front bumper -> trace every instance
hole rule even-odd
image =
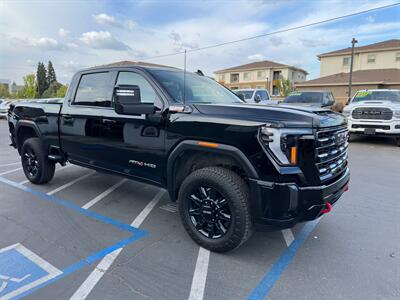
[[[350,178],[350,173],[347,167],[340,177],[334,182],[326,185],[307,187],[300,187],[294,183],[280,183],[268,182],[252,179],[250,179],[251,199],[251,208],[254,222],[257,229],[267,230],[289,228],[300,222],[308,221],[318,218],[323,214],[323,210],[327,208],[327,203],[334,204],[347,189]]]
[[[350,133],[355,134],[365,134],[367,128],[371,128],[375,129],[375,135],[399,136],[400,136],[400,119],[395,118],[391,120],[363,120],[348,118],[348,129]]]

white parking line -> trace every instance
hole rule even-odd
[[[18,171],[22,169],[22,167],[21,167],[19,168],[18,168],[11,170],[0,173],[0,176],[4,175]]]
[[[64,169],[68,168],[72,166],[72,164],[69,164],[63,167],[58,168],[54,171],[57,172],[61,170],[66,170]],[[22,184],[22,185],[27,183],[31,181],[28,180],[25,180],[20,182],[17,184]]]
[[[197,259],[191,287],[190,294],[188,300],[202,300],[204,295],[205,288],[209,262],[210,251],[200,247]]]
[[[96,173],[97,172],[93,171],[87,174],[80,177],[57,188],[47,193],[48,195],[52,195],[74,184]]]
[[[4,164],[0,165],[0,167],[10,166],[14,165],[21,164],[21,162],[14,162],[16,163],[12,163]]]
[[[282,233],[285,241],[288,247],[289,247],[294,240],[295,239],[291,229],[284,229],[283,231],[282,229]]]
[[[125,182],[127,181],[127,179],[123,179],[117,183],[106,190],[102,193],[91,200],[83,206],[81,207],[84,209],[88,209],[104,198],[111,193]]]
[[[108,269],[121,252],[123,248],[119,248],[110,253],[104,257],[78,289],[72,296],[70,299],[75,300],[81,300],[85,299],[90,293]],[[164,190],[160,190],[156,195],[147,205],[142,211],[135,219],[132,223],[131,226],[138,228],[163,196],[165,192]]]

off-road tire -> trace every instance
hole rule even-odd
[[[30,182],[36,184],[44,184],[49,182],[53,178],[55,171],[55,163],[51,161],[47,158],[47,153],[44,148],[39,138],[28,138],[23,144],[21,151],[21,161],[22,165],[25,175]],[[29,153],[29,152],[34,154],[38,164],[37,168],[37,172],[34,174],[30,173],[27,161],[25,158],[25,154]]]
[[[192,239],[202,247],[215,252],[226,252],[235,249],[245,242],[251,236],[252,230],[252,223],[249,202],[249,190],[245,181],[235,173],[228,169],[220,167],[207,167],[193,172],[184,180],[180,188],[178,198],[178,204],[181,220],[185,229]],[[196,229],[189,215],[190,196],[193,190],[204,185],[216,189],[228,202],[230,210],[232,216],[229,228],[224,235],[219,238],[213,239],[205,236]]]
[[[400,147],[400,138],[396,138],[395,143],[396,141],[396,145]]]

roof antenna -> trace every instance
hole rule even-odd
[[[184,55],[184,66],[183,83],[183,104],[185,107],[186,98],[185,100],[186,92],[186,50],[185,48]]]

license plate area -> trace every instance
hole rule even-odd
[[[365,134],[368,135],[375,135],[376,133],[376,129],[374,128],[365,128],[364,131]]]

